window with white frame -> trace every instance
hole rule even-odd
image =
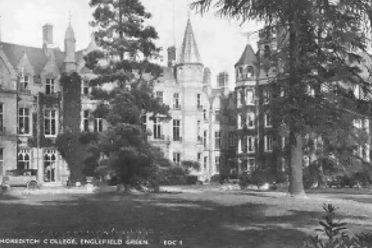
[[[82,86],[82,94],[86,96],[90,94],[90,82],[88,80],[84,80]]]
[[[283,151],[286,147],[286,137],[281,137],[281,147]]]
[[[247,162],[248,166],[248,172],[250,172],[250,173],[254,171],[255,169],[255,158],[248,158]]]
[[[173,108],[176,109],[180,109],[180,104],[179,93],[174,93],[173,96]]]
[[[57,151],[55,150],[49,149],[44,151],[44,167],[45,181],[48,182],[53,182],[56,180],[55,175],[56,164],[57,156]]]
[[[173,120],[173,140],[176,141],[180,141],[180,120],[175,120],[177,119]]]
[[[272,146],[273,140],[272,136],[268,135],[264,137],[264,139],[265,151],[270,152],[271,152],[273,148]]]
[[[179,152],[174,152],[173,155],[173,162],[177,164],[179,164],[181,160],[181,153]]]
[[[263,90],[263,103],[265,104],[269,104],[270,102],[270,91],[268,89],[264,89],[266,90]]]
[[[253,90],[249,89],[247,89],[246,92],[246,104],[249,105],[254,105],[254,94]]]
[[[312,86],[308,85],[307,88],[307,93],[308,95],[313,97],[314,95],[315,97],[315,90]]]
[[[241,94],[239,90],[236,94],[237,94],[237,106],[239,107],[241,104]]]
[[[220,171],[220,167],[221,157],[219,156],[215,156],[215,164],[216,172],[219,172]]]
[[[198,152],[197,155],[197,160],[200,164],[201,161],[202,153]]]
[[[234,132],[229,132],[229,137],[228,138],[229,142],[229,146],[234,146]]]
[[[31,121],[30,110],[29,108],[19,108],[18,111],[18,134],[20,134],[25,135],[30,134],[30,125]]]
[[[162,137],[162,131],[161,124],[159,118],[155,118],[154,121],[154,125],[153,129],[154,139],[161,139]]]
[[[46,80],[45,91],[46,94],[54,94],[55,92],[55,80],[51,78],[47,78]]]
[[[201,109],[202,108],[201,101],[201,94],[197,94],[196,96],[197,98],[197,109]]]
[[[4,161],[4,148],[1,148],[0,146],[0,175],[1,177],[4,173],[4,167],[3,169]]]
[[[222,145],[221,134],[223,132],[219,131],[216,131],[215,134],[215,149],[221,149]]]
[[[94,118],[94,132],[103,132],[103,118],[102,114],[98,113],[97,112]]]
[[[4,104],[0,102],[0,132],[3,131],[4,131]]]
[[[242,142],[241,138],[238,138],[238,153],[241,153],[242,151]]]
[[[29,149],[21,149],[18,153],[17,169],[30,169],[31,154]]]
[[[272,121],[271,114],[269,113],[265,113],[265,127],[272,127]]]
[[[238,114],[237,117],[237,126],[239,129],[242,125],[241,118],[241,114]]]
[[[21,91],[23,91],[28,90],[29,80],[29,76],[21,76],[19,79],[19,85],[18,89]]]
[[[249,112],[247,115],[247,127],[250,128],[254,128],[255,126],[255,114],[253,112]]]
[[[90,110],[84,110],[83,113],[83,131],[85,132],[89,132],[90,130]]]
[[[255,137],[253,136],[248,136],[247,139],[247,149],[248,153],[253,153],[255,150]]]
[[[161,91],[157,91],[156,93],[156,97],[159,101],[160,103],[164,103],[163,92]]]
[[[44,134],[47,136],[53,136],[57,135],[57,125],[58,121],[57,113],[57,109],[45,109],[44,114]]]
[[[354,119],[354,127],[360,129],[362,128],[363,124],[363,123],[362,119]]]

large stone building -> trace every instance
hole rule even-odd
[[[67,165],[62,158],[54,145],[58,133],[63,132],[63,115],[68,112],[63,110],[63,101],[62,86],[59,80],[63,72],[69,73],[77,72],[83,77],[84,81],[82,85],[81,94],[82,109],[81,114],[81,130],[103,131],[105,125],[102,118],[92,117],[90,113],[96,103],[88,98],[89,86],[87,82],[93,75],[85,66],[83,55],[97,48],[93,37],[87,49],[76,51],[75,44],[75,35],[70,23],[66,29],[64,43],[64,52],[53,46],[53,27],[50,23],[42,27],[42,47],[38,48],[0,42],[0,177],[4,176],[5,170],[18,169],[38,169],[38,180],[42,182],[63,182],[68,180],[69,172]]]
[[[168,48],[168,66],[164,68],[164,72],[158,83],[154,84],[154,93],[165,104],[170,106],[170,112],[172,119],[167,121],[163,121],[159,118],[153,121],[147,117],[146,125],[150,135],[148,139],[151,143],[162,148],[166,157],[176,163],[181,163],[181,161],[193,161],[198,162],[201,166],[200,170],[196,172],[202,179],[208,179],[213,175],[219,173],[221,167],[227,160],[227,153],[229,145],[228,138],[231,121],[227,116],[228,108],[233,109],[232,103],[228,86],[228,75],[225,73],[220,73],[217,79],[218,83],[216,87],[212,87],[210,68],[204,68],[194,35],[190,20],[188,20],[181,48],[176,59],[176,48],[172,47]]]

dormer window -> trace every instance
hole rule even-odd
[[[247,78],[253,78],[254,76],[254,68],[252,66],[248,66],[247,69]]]
[[[55,83],[54,79],[48,78],[46,79],[45,92],[47,94],[54,94],[55,92]]]
[[[20,91],[24,91],[28,89],[29,79],[29,77],[27,76],[21,76],[19,80],[19,84],[18,88]]]

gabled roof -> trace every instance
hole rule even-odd
[[[236,66],[245,65],[253,65],[255,64],[257,60],[256,55],[251,45],[249,44],[247,44],[243,53],[239,60],[235,65],[236,68]]]
[[[197,45],[195,39],[193,31],[190,20],[190,18],[187,23],[187,24],[180,53],[178,64],[202,64],[201,60]]]
[[[13,67],[16,68],[20,60],[23,56],[24,52],[26,54],[36,74],[40,74],[40,73],[49,59],[48,57],[43,50],[44,49],[12,44],[10,43],[0,42],[0,46],[1,44],[3,46],[3,50]]]

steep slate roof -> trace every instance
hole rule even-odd
[[[3,50],[13,67],[15,68],[18,64],[24,53],[26,54],[30,62],[32,67],[34,68],[35,74],[40,74],[42,70],[48,61],[49,59],[42,48],[38,48],[8,43],[0,42],[3,47]],[[62,72],[64,63],[65,56],[65,52],[60,50],[59,48],[52,49],[58,69]],[[83,58],[83,53],[84,49],[79,51],[75,52],[75,57],[77,62]]]
[[[31,64],[34,69],[36,74],[40,74],[40,73],[48,61],[49,60],[43,49],[13,44],[9,43],[1,42],[0,43],[3,47],[3,50],[10,62],[13,66],[15,68],[18,64],[24,53],[26,54]]]
[[[236,66],[245,65],[254,65],[254,64],[257,60],[256,55],[251,45],[249,44],[247,44],[243,53],[239,60],[235,65],[236,68]]]
[[[182,64],[195,63],[202,64],[201,60],[197,45],[195,39],[193,31],[190,20],[190,18],[187,23],[187,24],[181,49],[178,63]]]

